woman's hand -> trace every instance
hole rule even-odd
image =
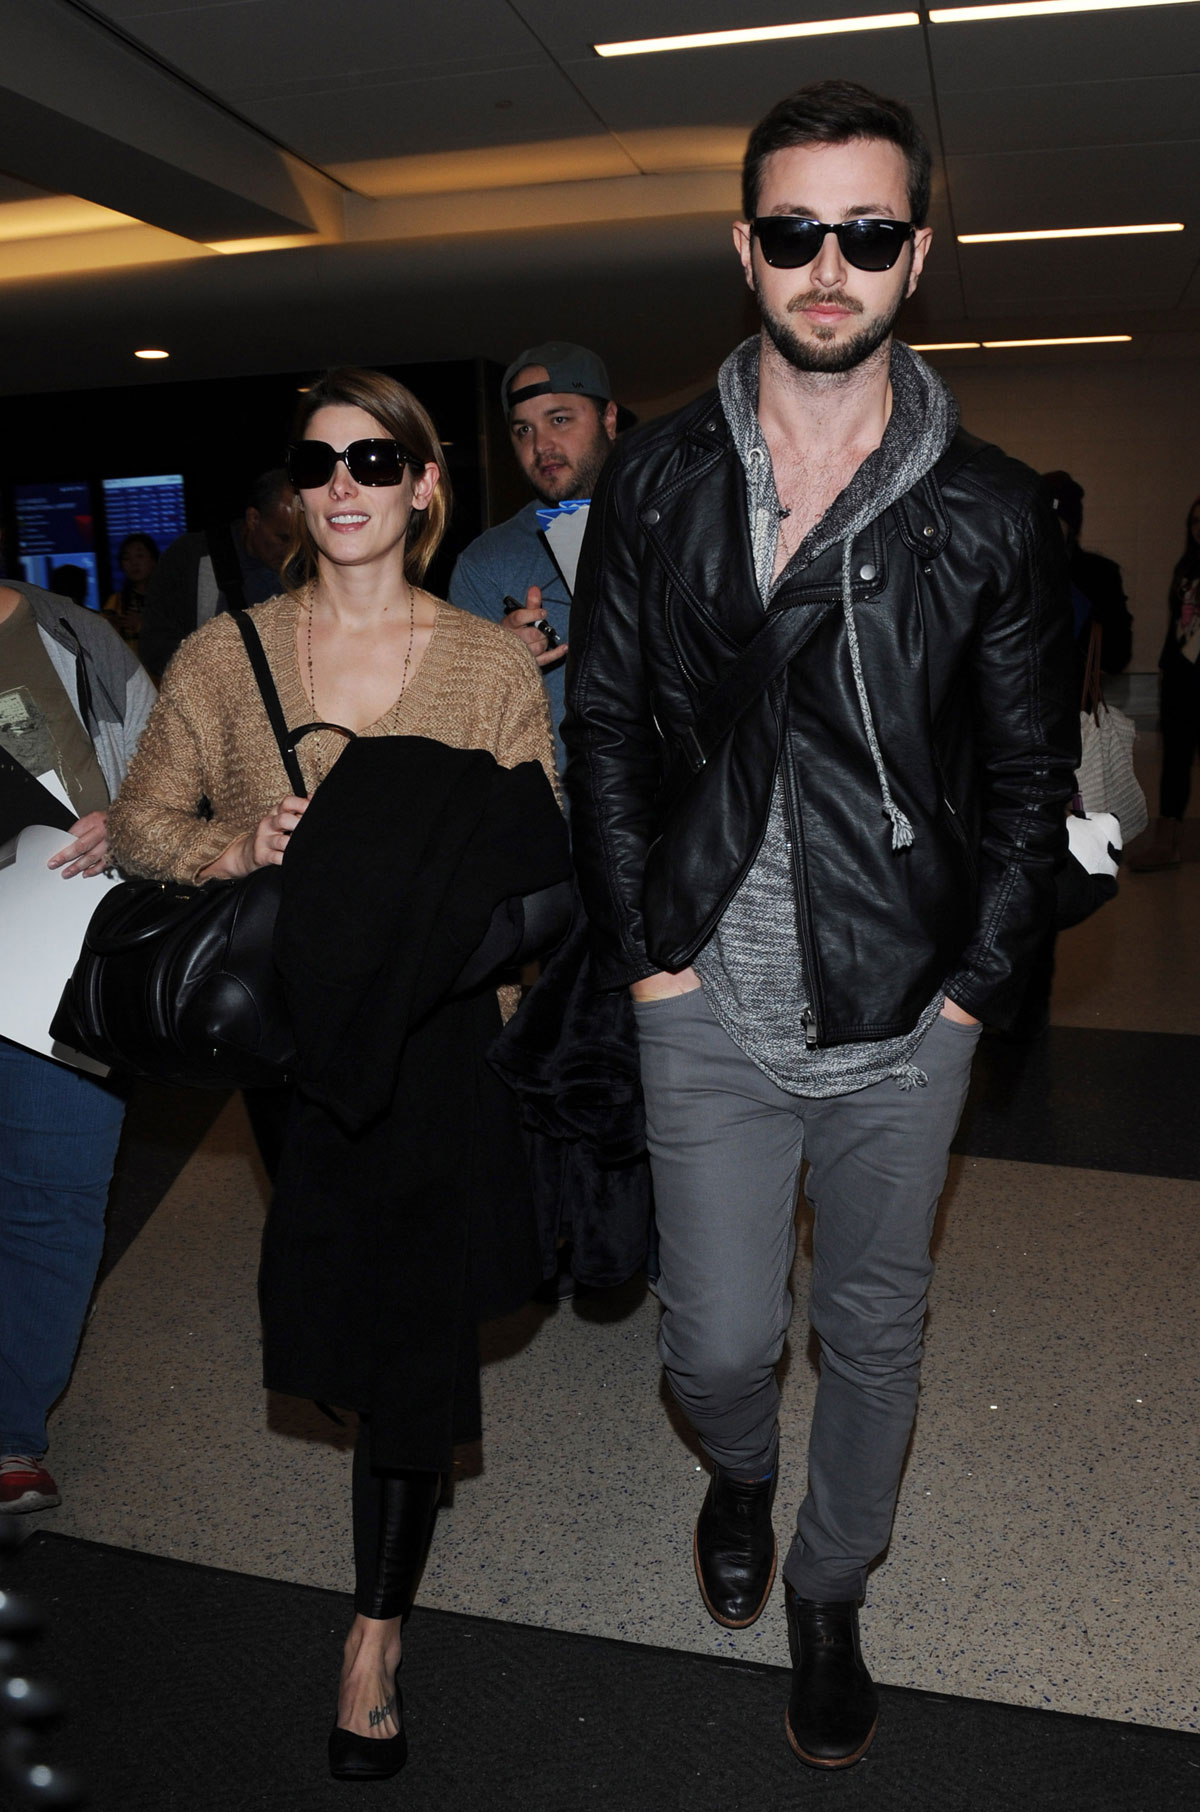
[[[52,869],[62,868],[64,880],[79,874],[95,876],[105,868],[108,858],[107,831],[107,812],[95,811],[76,821],[71,827],[70,835],[75,840],[49,860],[48,867]]]
[[[256,827],[228,847],[216,860],[200,871],[199,880],[244,878],[258,868],[274,864],[281,864],[291,835],[307,807],[308,799],[289,795],[262,818]]]

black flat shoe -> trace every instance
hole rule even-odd
[[[710,1483],[696,1525],[694,1537],[694,1563],[703,1601],[713,1619],[726,1628],[747,1628],[761,1615],[770,1593],[776,1571],[776,1542],[771,1517],[778,1468],[765,1481],[745,1482],[731,1478],[714,1464]]]
[[[789,1587],[785,1588],[789,1644],[793,1666],[793,1683],[785,1722],[788,1740],[795,1754],[809,1766],[825,1769],[846,1768],[862,1758],[875,1735],[879,1695],[861,1656],[856,1601],[821,1603],[803,1600]]]
[[[344,1781],[364,1781],[389,1779],[400,1771],[407,1760],[408,1746],[403,1723],[403,1706],[398,1671],[394,1679],[395,1717],[399,1727],[397,1734],[388,1738],[369,1738],[335,1725],[328,1738],[328,1753],[330,1774],[334,1779]]]

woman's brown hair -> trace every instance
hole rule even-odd
[[[453,503],[443,455],[434,422],[416,397],[403,385],[383,372],[342,366],[329,371],[302,396],[295,420],[292,440],[302,440],[315,413],[328,406],[352,406],[364,410],[419,463],[437,465],[441,476],[426,510],[414,510],[408,526],[404,558],[405,575],[412,581],[421,581],[444,535]],[[315,577],[318,556],[301,509],[297,509],[283,572],[284,584],[294,593]]]

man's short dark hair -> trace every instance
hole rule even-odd
[[[905,156],[908,167],[909,218],[916,227],[925,225],[930,201],[932,159],[929,148],[911,112],[902,103],[882,97],[859,84],[838,79],[810,83],[778,103],[751,132],[743,164],[742,185],[743,216],[747,221],[755,218],[764,163],[775,151],[814,144],[843,144],[856,139],[882,140],[895,144]]]

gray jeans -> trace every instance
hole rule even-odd
[[[792,1312],[789,1278],[795,1247],[795,1201],[802,1156],[810,1161],[805,1190],[815,1215],[809,1316],[821,1346],[820,1376],[810,1437],[807,1492],[784,1570],[788,1582],[806,1599],[839,1600],[862,1597],[868,1565],[886,1548],[917,1397],[933,1221],[966,1091],[979,1029],[937,1018],[914,1055],[928,1086],[905,1091],[891,1080],[831,1100],[791,1096],[773,1084],[729,1038],[699,991],[635,1005],[660,1247],[661,1356],[673,1392],[714,1462],[741,1477],[763,1476],[775,1464],[779,1396],[776,1372]]]

